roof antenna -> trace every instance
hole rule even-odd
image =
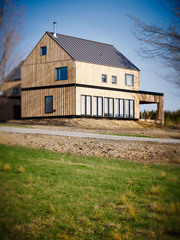
[[[53,22],[53,36],[56,37],[57,37],[56,32],[56,22]]]

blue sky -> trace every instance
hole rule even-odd
[[[159,65],[152,60],[141,59],[137,53],[140,44],[133,35],[132,30],[132,22],[128,19],[128,14],[139,17],[144,21],[148,23],[163,23],[168,18],[168,13],[163,10],[158,0],[92,0],[18,0],[19,5],[23,4],[26,9],[22,31],[23,40],[22,41],[20,47],[26,49],[26,57],[27,55],[37,43],[46,31],[53,31],[53,22],[57,21],[57,32],[63,34],[111,44],[114,46],[140,69],[140,89],[142,90],[160,92],[164,93],[165,103],[164,110],[175,110],[180,109],[179,103],[180,99],[178,90],[171,84],[161,78],[168,73],[167,69]],[[157,107],[153,105],[146,105],[146,109],[151,110]],[[140,110],[144,110],[143,106]]]

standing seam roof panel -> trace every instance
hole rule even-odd
[[[67,36],[65,35],[57,34],[56,33],[57,37],[54,37],[52,32],[47,32],[47,34],[51,36],[72,58],[77,61],[92,63],[109,66],[139,71],[139,69],[132,63],[112,45],[92,41],[74,37]]]

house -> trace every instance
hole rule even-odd
[[[164,119],[163,106],[164,98],[162,93],[148,92],[139,90],[139,69],[123,55],[112,45],[102,43],[63,35],[55,32],[46,32],[23,63],[21,68],[22,94],[22,118],[83,117],[105,117],[123,119],[139,119],[139,104],[157,103],[158,119],[160,123],[164,124]]]
[[[4,121],[12,119],[20,119],[21,117],[21,68],[22,62],[17,66],[8,74],[3,83],[0,87],[1,94],[0,97],[0,121]]]

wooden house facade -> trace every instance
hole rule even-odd
[[[3,83],[0,87],[1,94],[0,97],[0,121],[5,121],[13,119],[20,119],[21,117],[21,71],[21,64],[23,63],[21,63],[16,67],[15,67],[5,79]]]
[[[158,119],[162,124],[164,121],[163,104],[164,98],[162,93],[147,92],[139,90],[139,69],[117,50],[111,45],[63,35],[50,32],[46,32],[42,38],[35,47],[23,63],[21,67],[21,78],[22,118],[74,117],[106,117],[124,119],[139,119],[139,104],[152,103],[157,103],[158,107]]]

